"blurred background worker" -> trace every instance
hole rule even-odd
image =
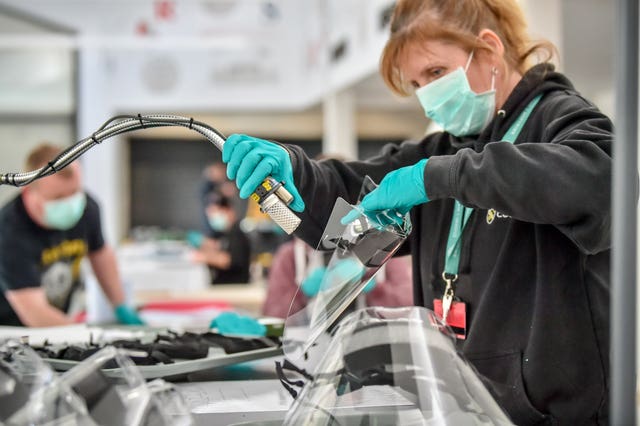
[[[239,197],[237,189],[234,182],[228,179],[226,175],[226,166],[221,161],[208,164],[203,171],[203,179],[200,188],[200,197],[202,205],[202,211],[205,229],[209,230],[209,223],[207,215],[207,207],[210,203],[212,193],[216,192],[228,198],[229,201],[235,212],[238,219],[242,218],[246,214],[248,201]]]
[[[67,314],[74,292],[82,287],[80,269],[81,261],[87,256],[97,279],[115,311],[116,318],[123,324],[142,324],[134,310],[126,305],[122,286],[113,250],[103,240],[99,207],[92,197],[83,191],[81,183],[81,170],[78,163],[73,163],[65,169],[53,175],[36,181],[23,189],[19,195],[7,203],[0,211],[0,255],[0,325],[50,326],[73,323],[73,318]],[[42,144],[34,149],[28,156],[25,166],[29,172],[45,165],[63,150],[51,144]]]
[[[208,232],[206,236],[199,233],[189,233],[188,238],[189,243],[198,249],[195,253],[194,260],[209,265],[213,284],[245,283],[249,282],[251,253],[249,240],[245,233],[240,229],[238,215],[229,197],[224,194],[217,188],[208,192],[205,196],[205,213],[207,220]]]
[[[326,265],[332,252],[323,253],[315,250],[300,239],[295,238],[280,247],[274,257],[268,280],[267,296],[263,308],[263,314],[267,316],[286,318],[291,306],[291,313],[297,312],[307,305],[310,299],[318,294],[327,269]],[[411,266],[408,257],[397,257],[390,260],[383,266],[373,280],[368,283],[356,301],[356,307],[371,306],[383,306],[390,307],[409,306],[413,305]]]

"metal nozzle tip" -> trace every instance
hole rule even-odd
[[[281,201],[274,193],[264,200],[261,206],[262,210],[269,215],[272,219],[277,224],[288,234],[292,234],[297,228],[301,222],[301,219],[296,216],[286,205],[283,201]]]

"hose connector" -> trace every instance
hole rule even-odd
[[[293,197],[285,188],[282,182],[280,182],[271,177],[267,177],[250,197],[259,204],[261,211],[269,215],[274,222],[280,226],[287,234],[292,234],[302,221],[287,207],[293,200]]]

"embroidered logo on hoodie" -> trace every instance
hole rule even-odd
[[[501,219],[510,218],[510,216],[496,211],[495,209],[490,209],[487,211],[486,220],[487,224],[492,224],[496,218]]]

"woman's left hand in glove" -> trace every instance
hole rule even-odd
[[[401,218],[414,206],[428,202],[429,200],[426,194],[424,175],[425,169],[428,159],[424,159],[411,166],[406,166],[388,173],[382,180],[379,186],[364,197],[358,209],[354,209],[341,219],[342,224],[348,224],[364,214],[371,217],[376,217],[377,213],[389,210],[395,212],[398,216],[398,224],[402,220]]]

